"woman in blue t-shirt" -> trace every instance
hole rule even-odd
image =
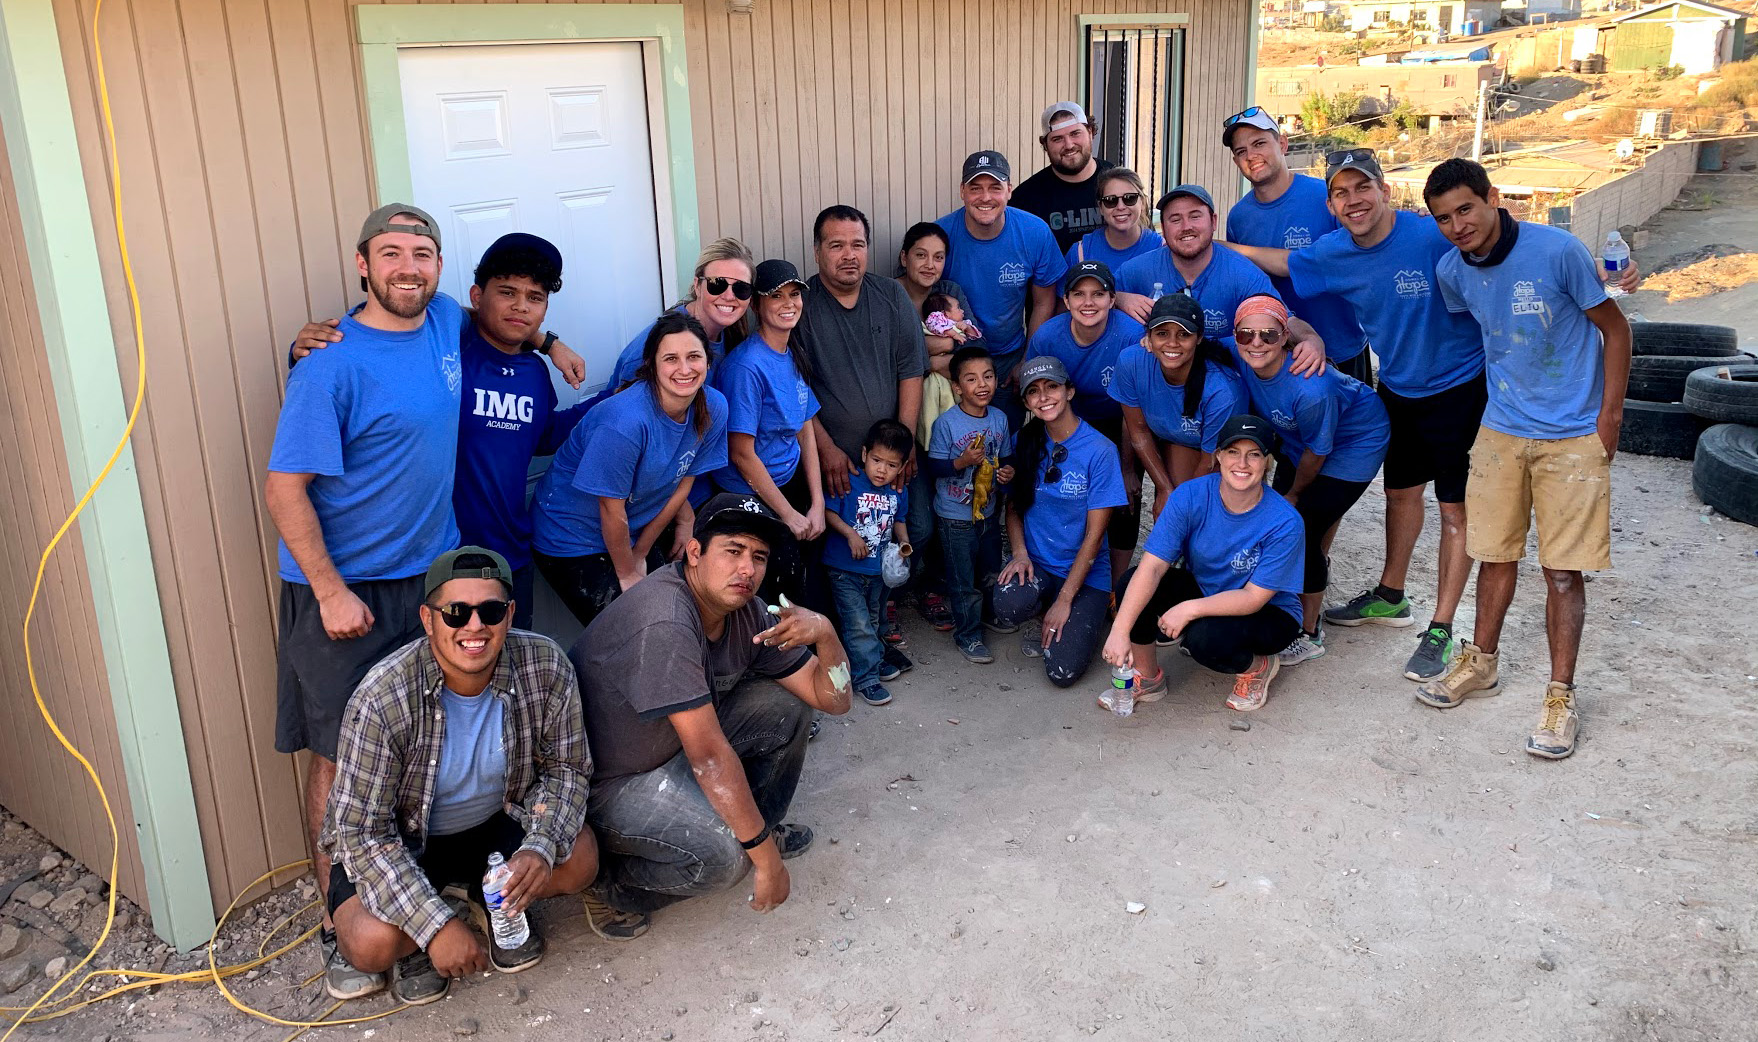
[[[1334,367],[1313,376],[1294,376],[1288,342],[1288,311],[1277,298],[1259,295],[1245,299],[1235,312],[1235,339],[1253,412],[1268,418],[1282,439],[1273,485],[1298,511],[1305,524],[1305,571],[1302,597],[1303,632],[1280,654],[1281,666],[1293,665],[1325,654],[1320,614],[1328,577],[1328,552],[1342,516],[1358,501],[1381,466],[1389,443],[1389,419],[1382,400],[1372,389]]]
[[[534,553],[539,569],[583,626],[665,558],[666,538],[680,546],[688,541],[694,516],[686,502],[696,477],[726,466],[727,403],[719,391],[707,386],[708,336],[700,323],[688,313],[668,312],[657,319],[647,335],[635,382],[589,411],[556,454],[536,493],[534,505]]]
[[[1126,502],[1117,447],[1072,411],[1075,390],[1061,361],[1051,355],[1031,358],[1019,370],[1028,417],[1017,435],[1014,458],[1016,473],[1006,513],[1012,556],[998,577],[993,596],[997,627],[1008,633],[1042,611],[1042,642],[1028,638],[1021,649],[1028,655],[1043,655],[1048,678],[1059,687],[1069,687],[1081,677],[1097,650],[1110,600],[1111,572],[1105,533],[1112,511]]]
[[[1232,356],[1221,342],[1203,336],[1204,316],[1200,305],[1186,293],[1164,295],[1154,303],[1141,344],[1123,351],[1108,393],[1121,405],[1125,438],[1155,486],[1154,517],[1158,517],[1175,486],[1213,471],[1219,431],[1229,417],[1245,411],[1245,396]]]
[[[1143,182],[1133,170],[1123,167],[1111,167],[1100,174],[1095,186],[1097,201],[1103,222],[1102,227],[1089,232],[1067,250],[1065,260],[1070,269],[1081,261],[1096,260],[1107,264],[1114,273],[1124,263],[1165,244],[1162,236],[1153,230],[1147,214],[1148,200]]]
[[[716,369],[713,383],[728,400],[728,466],[716,472],[713,479],[722,490],[756,495],[787,525],[796,543],[772,549],[770,565],[759,596],[774,604],[778,592],[803,603],[805,588],[799,545],[824,534],[826,522],[815,432],[819,403],[810,387],[811,367],[799,339],[793,335],[802,315],[807,285],[791,262],[773,258],[758,265],[754,275],[756,332],[732,350]]]
[[[1104,646],[1104,659],[1115,666],[1134,669],[1138,677],[1136,701],[1151,702],[1164,697],[1167,684],[1157,660],[1156,644],[1163,635],[1177,640],[1196,663],[1236,678],[1227,706],[1238,711],[1258,710],[1267,701],[1269,684],[1279,670],[1278,653],[1300,633],[1298,592],[1302,579],[1304,544],[1301,518],[1280,495],[1264,486],[1277,438],[1271,424],[1255,416],[1237,415],[1228,420],[1218,436],[1217,472],[1182,483],[1173,492],[1148,537],[1140,563],[1125,581],[1126,589]]]

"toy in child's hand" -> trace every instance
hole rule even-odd
[[[992,496],[995,479],[996,466],[993,457],[986,453],[983,458],[977,465],[971,480],[972,503],[972,521],[982,521]],[[978,433],[976,445],[982,446],[984,435]]]

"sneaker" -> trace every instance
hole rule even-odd
[[[796,858],[807,852],[811,846],[814,838],[813,832],[809,827],[795,823],[783,823],[775,826],[772,830],[780,856],[784,860]]]
[[[1043,658],[1042,630],[1041,621],[1033,619],[1027,622],[1021,635],[1021,651],[1023,655],[1032,658]]]
[[[1405,596],[1396,605],[1381,598],[1374,589],[1368,589],[1342,606],[1325,609],[1322,614],[1323,622],[1340,626],[1353,627],[1369,624],[1403,628],[1413,624],[1409,599]]]
[[[1424,683],[1417,688],[1415,698],[1422,703],[1438,708],[1452,708],[1469,698],[1499,696],[1499,656],[1495,653],[1486,653],[1468,641],[1462,641],[1449,669],[1438,679]]]
[[[333,998],[345,1001],[366,997],[383,990],[387,986],[385,973],[363,971],[353,967],[339,950],[335,932],[331,930],[320,930],[320,948],[324,961],[324,979],[326,992]]]
[[[886,606],[885,618],[880,627],[880,638],[886,646],[900,647],[906,644],[898,619],[897,604],[891,603]]]
[[[1308,635],[1303,631],[1285,648],[1278,655],[1279,666],[1284,667],[1296,665],[1326,655],[1326,650],[1322,630],[1316,635]]]
[[[977,664],[989,664],[994,662],[994,658],[984,641],[979,638],[958,645],[959,652],[970,662]]]
[[[1168,690],[1166,677],[1162,669],[1151,679],[1144,678],[1137,670],[1137,687],[1135,697],[1136,703],[1151,702],[1157,702],[1164,698]]]
[[[492,929],[489,933],[490,941],[488,945],[491,963],[496,970],[503,973],[516,973],[532,968],[542,961],[545,953],[545,944],[532,918],[527,914],[528,937],[524,943],[512,949],[503,949],[493,942]]]
[[[877,684],[860,691],[862,699],[870,706],[882,706],[888,704],[892,699],[891,693],[882,685]]]
[[[1455,643],[1450,633],[1439,627],[1431,627],[1420,637],[1417,649],[1408,660],[1404,674],[1408,680],[1425,681],[1439,677],[1454,656]]]
[[[808,741],[816,739],[821,734],[821,718],[814,717],[810,725],[808,735]]]
[[[902,673],[914,669],[914,663],[905,653],[895,647],[886,647],[883,652],[882,660],[878,668],[878,679],[887,682],[895,679]]]
[[[1009,634],[1018,632],[1020,628],[1019,624],[1008,623],[992,618],[985,618],[982,625],[989,631],[1000,634]]]
[[[942,632],[949,632],[954,629],[955,623],[951,609],[945,598],[937,594],[930,593],[923,596],[921,603],[921,613],[926,621],[936,630]]]
[[[648,931],[651,925],[650,914],[624,912],[613,907],[588,890],[583,896],[583,902],[591,930],[602,939],[620,942],[634,940]]]
[[[1552,681],[1547,684],[1543,708],[1538,726],[1526,741],[1526,751],[1533,756],[1550,759],[1561,759],[1570,756],[1574,750],[1579,724],[1579,718],[1574,706],[1574,689],[1560,682]]]
[[[395,977],[391,990],[398,1000],[408,1005],[420,1005],[433,1003],[445,999],[453,981],[442,976],[433,965],[426,951],[419,950],[398,960],[395,965]]]
[[[1263,707],[1267,702],[1270,682],[1280,670],[1280,662],[1277,656],[1256,656],[1250,669],[1237,675],[1232,693],[1226,703],[1229,708],[1242,712],[1254,711]]]

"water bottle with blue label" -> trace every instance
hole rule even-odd
[[[488,857],[488,867],[483,882],[483,896],[490,920],[494,943],[503,950],[513,950],[524,944],[530,936],[526,914],[509,915],[503,906],[503,894],[512,872],[500,853],[494,852]]]

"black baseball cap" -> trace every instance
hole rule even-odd
[[[792,541],[792,533],[772,510],[755,495],[725,492],[711,497],[698,512],[693,532],[694,538],[705,544],[713,536],[719,534],[750,534],[762,539],[773,549]]]
[[[1240,440],[1249,440],[1267,454],[1273,454],[1280,438],[1274,428],[1266,421],[1256,416],[1247,414],[1237,414],[1227,420],[1220,431],[1217,442],[1217,450],[1222,449]]]
[[[754,271],[753,284],[757,293],[766,295],[774,292],[789,284],[796,284],[804,289],[808,285],[801,277],[795,265],[784,259],[769,259],[760,263]]]
[[[495,240],[484,252],[479,262],[479,267],[499,253],[512,250],[526,250],[536,253],[551,265],[559,275],[563,265],[563,259],[560,251],[553,243],[537,235],[520,232],[514,232],[503,235]]]
[[[513,593],[512,571],[503,555],[482,546],[468,545],[442,554],[430,565],[425,577],[423,600],[429,598],[448,581],[459,578],[481,578],[498,580],[503,584],[509,596]],[[468,558],[477,558],[477,560],[459,563]]]
[[[1163,211],[1170,202],[1179,197],[1186,196],[1197,199],[1214,213],[1216,208],[1211,195],[1206,189],[1199,185],[1186,183],[1176,186],[1161,196],[1155,206],[1156,212]]]
[[[1091,278],[1098,280],[1101,286],[1106,292],[1115,293],[1115,281],[1113,273],[1105,262],[1094,260],[1080,261],[1068,270],[1064,284],[1064,294],[1072,290],[1080,279]]]
[[[1188,332],[1202,334],[1206,326],[1205,315],[1201,306],[1194,298],[1183,292],[1165,294],[1155,301],[1151,309],[1146,326],[1150,330],[1166,323],[1176,323]]]
[[[984,150],[970,154],[964,162],[960,185],[967,184],[977,176],[986,175],[996,178],[1001,184],[1010,183],[1010,166],[1005,156],[1000,151]]]

